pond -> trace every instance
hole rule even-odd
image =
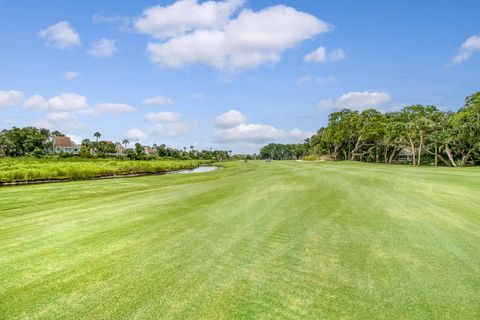
[[[202,173],[214,171],[219,169],[219,167],[213,166],[200,166],[198,167],[193,169],[189,169],[181,170],[173,172],[175,174],[181,174],[198,173]]]

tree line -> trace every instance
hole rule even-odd
[[[193,145],[188,148],[178,149],[169,147],[164,144],[159,145],[155,144],[151,147],[152,153],[150,154],[145,152],[145,147],[137,142],[132,148],[128,148],[130,142],[126,139],[117,144],[121,145],[125,148],[121,154],[117,154],[116,144],[108,141],[100,141],[101,133],[96,132],[92,135],[96,140],[85,139],[82,141],[78,154],[65,153],[55,154],[53,151],[53,143],[54,137],[65,136],[58,130],[52,131],[43,128],[29,127],[20,128],[14,127],[0,131],[0,157],[14,157],[33,156],[39,158],[48,156],[55,157],[103,158],[110,157],[123,158],[131,160],[146,160],[159,158],[193,160],[208,160],[223,161],[231,159],[232,155],[232,150],[196,150]]]
[[[456,112],[444,112],[434,106],[414,105],[405,107],[399,111],[383,113],[374,109],[368,109],[361,112],[346,108],[330,114],[327,126],[320,128],[317,133],[303,143],[296,145],[269,144],[261,149],[260,157],[264,159],[294,159],[305,158],[312,159],[327,156],[335,160],[347,160],[390,163],[397,161],[400,152],[408,152],[411,165],[418,166],[425,164],[440,164],[451,167],[480,164],[480,91],[466,98],[465,105]]]

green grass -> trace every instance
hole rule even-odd
[[[88,181],[4,188],[0,188],[0,318],[45,319],[188,319],[192,318],[219,319],[476,319],[480,318],[480,168],[418,168],[350,163],[253,162],[227,164],[225,169],[203,174],[158,176],[100,181]]]
[[[180,160],[165,160],[135,161],[112,159],[93,159],[71,158],[66,159],[46,158],[37,159],[35,158],[0,158],[0,183],[6,183],[45,180],[62,180],[66,179],[77,180],[82,180],[91,179],[96,177],[148,173],[158,173],[196,167],[199,165],[200,161]]]

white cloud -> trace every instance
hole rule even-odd
[[[99,111],[92,108],[86,108],[88,109],[83,109],[74,111],[74,112],[76,115],[92,117],[96,117],[100,115],[100,113]]]
[[[73,93],[61,93],[60,95],[50,98],[48,101],[43,97],[39,95],[35,95],[31,97],[24,103],[24,107],[34,110],[48,110],[57,112],[60,111],[77,111],[81,110],[88,109],[87,97]]]
[[[132,142],[137,142],[142,140],[146,138],[147,136],[144,132],[139,129],[133,128],[126,132],[125,137],[126,138]]]
[[[335,50],[331,52],[327,52],[327,49],[323,47],[320,47],[313,52],[306,55],[305,54],[304,60],[307,62],[326,63],[330,63],[342,60],[346,57],[345,52],[341,49],[335,49]]]
[[[4,91],[0,90],[0,108],[11,107],[17,105],[23,99],[24,95],[24,93],[20,91],[12,90]]]
[[[170,17],[171,12],[165,13],[172,26],[166,29],[160,28],[146,32],[159,39],[169,38],[165,41],[148,43],[147,50],[153,63],[175,68],[182,67],[193,64],[207,65],[219,69],[233,71],[258,67],[267,63],[277,63],[281,58],[283,51],[293,48],[305,40],[312,38],[317,35],[332,30],[330,25],[309,14],[298,11],[290,7],[280,5],[267,8],[257,12],[245,9],[236,17],[228,21],[216,17],[212,18],[217,23],[210,23],[205,26],[195,23],[190,23],[190,16],[185,14],[189,23],[179,23],[174,16]],[[202,6],[202,17],[208,14]],[[188,1],[191,5],[197,1]],[[137,29],[139,23],[143,18],[137,21]],[[216,4],[224,4],[228,3],[220,2]],[[160,21],[158,17],[152,19]],[[182,3],[187,1],[181,1],[175,4]],[[162,26],[162,22],[157,22]]]
[[[145,115],[145,120],[151,122],[175,122],[180,120],[182,116],[178,113],[168,112],[160,112],[156,113],[149,113]]]
[[[259,124],[247,124],[243,123],[231,128],[218,130],[215,135],[216,142],[225,143],[236,143],[240,142],[247,143],[254,143],[258,144],[263,143],[270,142],[285,138],[288,136],[287,132],[269,125]]]
[[[318,107],[322,109],[335,109],[348,108],[356,110],[364,110],[364,109],[377,107],[387,104],[391,99],[389,93],[374,92],[370,92],[366,91],[364,92],[349,92],[344,94],[337,99],[329,99],[323,100],[319,102]]]
[[[224,128],[231,128],[239,125],[245,123],[247,119],[242,113],[237,110],[231,110],[215,118],[215,124],[217,127]]]
[[[155,96],[153,97],[144,99],[142,102],[142,104],[147,105],[161,105],[172,104],[173,102],[169,97],[161,96]]]
[[[120,31],[125,31],[129,30],[132,20],[130,17],[118,16],[109,16],[97,13],[93,15],[92,20],[93,23],[106,23],[112,25],[116,25]]]
[[[289,140],[301,141],[314,134],[311,132],[302,132],[300,129],[296,128],[288,132],[284,130],[276,128],[270,125],[262,124],[250,124],[246,123],[247,119],[243,114],[236,110],[232,110],[214,119],[218,129],[215,134],[215,140],[220,143],[260,144],[270,142],[275,142]]]
[[[59,111],[62,110],[77,110],[89,108],[88,107],[87,97],[73,93],[62,93],[59,95],[49,99],[48,104],[51,109]]]
[[[84,127],[78,121],[73,113],[69,112],[61,111],[63,112],[53,112],[49,113],[44,117],[36,121],[33,125],[37,127],[44,128],[52,130],[70,130]]]
[[[76,78],[77,76],[78,78],[78,73],[73,71],[66,71],[63,75],[63,79],[67,80],[71,80]]]
[[[158,124],[152,128],[152,132],[158,134],[166,136],[173,137],[189,134],[192,130],[196,128],[196,126],[192,124],[184,122],[185,121],[175,121],[177,122],[167,123],[162,123]]]
[[[96,109],[102,112],[113,113],[111,114],[126,113],[134,112],[137,110],[129,105],[118,103],[103,103],[96,106]]]
[[[156,113],[149,113],[145,115],[145,120],[150,122],[157,123],[150,131],[154,134],[158,134],[163,136],[174,137],[182,135],[186,135],[196,128],[196,125],[183,121],[181,113],[165,112],[160,112]]]
[[[154,6],[146,9],[140,18],[135,21],[135,26],[138,31],[149,35],[157,39],[164,39],[182,35],[188,32],[200,29],[204,30],[209,29],[217,29],[222,27],[227,24],[231,15],[243,4],[244,0],[231,0],[218,2],[212,1],[207,1],[199,4],[197,0],[180,0],[169,6]]]
[[[36,95],[32,96],[24,102],[24,107],[32,110],[43,111],[47,111],[53,113],[58,113],[62,111],[67,111],[73,114],[81,116],[99,116],[101,112],[104,112],[113,114],[134,112],[137,110],[130,105],[118,103],[101,103],[96,105],[95,108],[91,108],[89,105],[86,97],[75,93],[62,93],[47,100],[42,95]]]
[[[39,36],[44,39],[46,39],[47,45],[48,45],[61,50],[73,48],[75,46],[80,45],[80,36],[76,31],[72,29],[68,21],[62,21],[47,28],[40,31]]]
[[[289,135],[290,137],[299,141],[301,141],[311,137],[316,133],[312,131],[303,131],[298,128],[297,128],[290,130]]]
[[[43,110],[48,108],[48,103],[42,96],[38,95],[31,96],[28,100],[24,102],[24,107],[28,108],[29,109]]]
[[[453,58],[452,62],[455,64],[459,64],[464,62],[470,59],[474,54],[479,53],[480,53],[480,36],[478,36],[474,35],[474,36],[469,37],[462,45],[459,49],[457,55]]]
[[[91,56],[103,58],[112,56],[117,50],[116,45],[117,40],[101,39],[101,40],[94,42],[91,47],[88,51],[88,52]]]

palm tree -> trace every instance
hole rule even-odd
[[[97,132],[96,131],[93,135],[96,139],[97,144],[100,137],[101,137],[101,133]]]
[[[60,131],[56,130],[54,131],[52,131],[51,134],[52,137],[63,136],[63,135]]]
[[[228,151],[230,158],[232,154],[232,150],[229,150],[230,151]]]
[[[89,139],[86,139],[82,140],[82,141],[81,145],[86,147],[90,147],[91,145],[91,141]]]
[[[126,146],[130,143],[128,139],[124,139],[122,142],[125,147],[126,148],[128,147]]]

